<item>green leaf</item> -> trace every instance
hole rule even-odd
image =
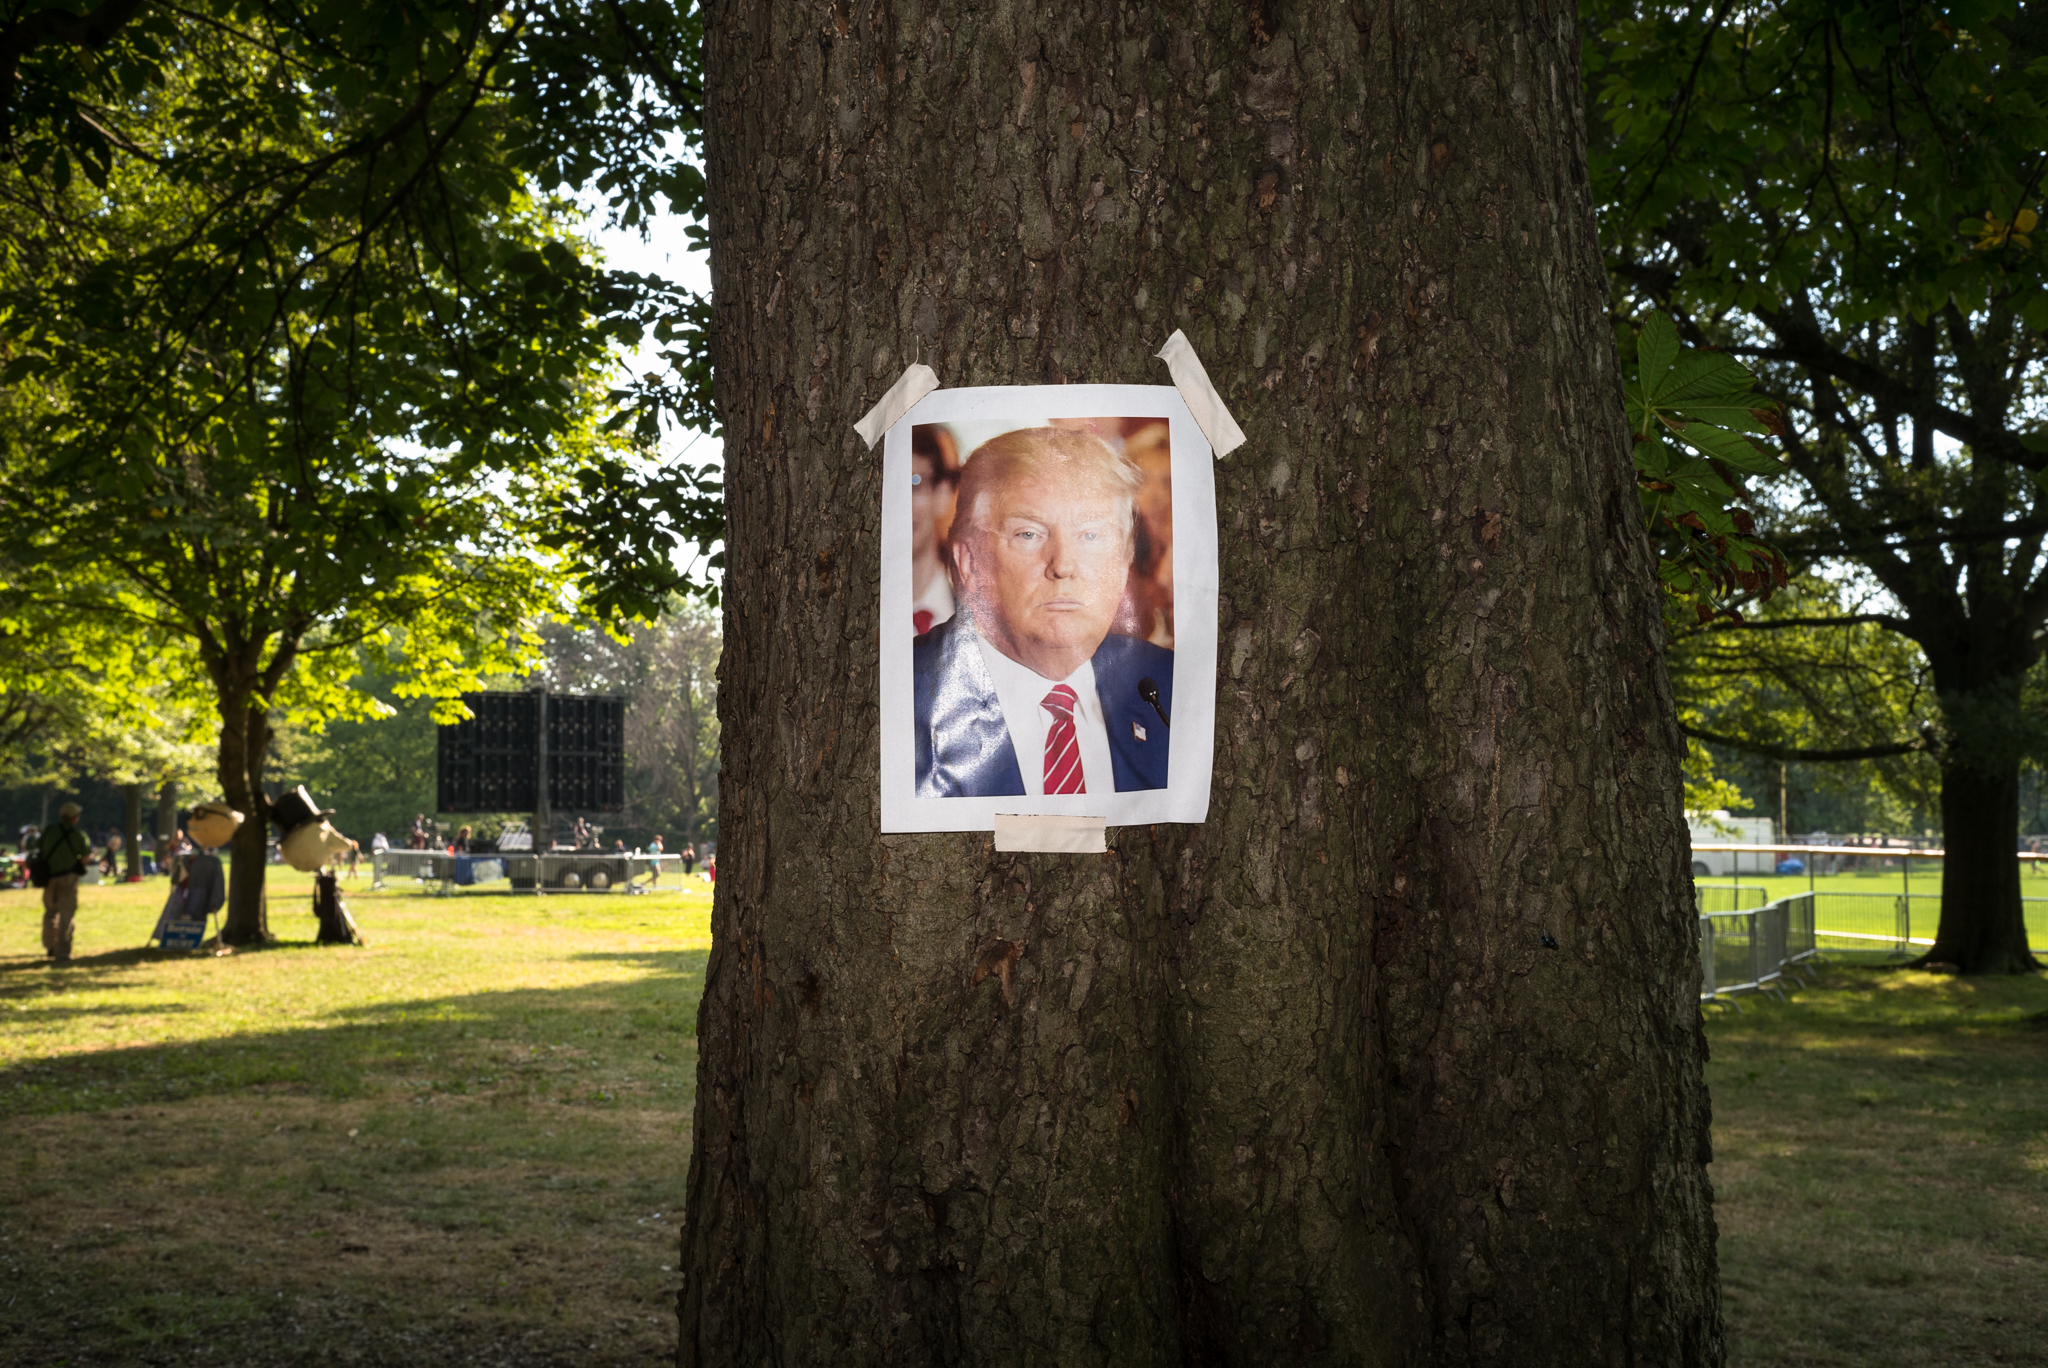
[[[1692,458],[1676,464],[1663,478],[1674,487],[1677,501],[1684,510],[1709,515],[1722,516],[1719,511],[1736,496],[1734,489],[1706,459]]]
[[[1770,436],[1772,429],[1756,415],[1759,409],[1768,404],[1758,396],[1746,393],[1728,396],[1724,399],[1712,399],[1672,406],[1668,413],[1669,417],[1681,422],[1700,423],[1747,433]]]
[[[1784,467],[1777,458],[1761,450],[1746,436],[1703,423],[1690,423],[1676,430],[1677,438],[1702,454],[1719,460],[1732,469],[1752,474],[1775,475],[1784,473]]]
[[[1643,321],[1638,344],[1639,371],[1638,384],[1647,402],[1654,404],[1658,400],[1660,389],[1679,353],[1679,340],[1676,328],[1672,321],[1661,313],[1653,313]]]
[[[1688,349],[1673,367],[1655,397],[1659,406],[1679,406],[1691,401],[1749,392],[1754,384],[1754,377],[1746,367],[1722,353],[1704,350]]]
[[[1670,469],[1672,462],[1672,452],[1662,438],[1661,433],[1654,432],[1634,443],[1632,453],[1634,464],[1640,473],[1655,478],[1660,478]]]

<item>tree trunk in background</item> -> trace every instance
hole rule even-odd
[[[219,775],[225,800],[246,818],[232,838],[227,900],[220,938],[228,945],[260,944],[271,939],[267,921],[266,881],[268,845],[267,801],[262,784],[264,762],[269,744],[268,712],[247,693],[224,691],[219,704],[223,721],[219,753]]]
[[[169,850],[170,843],[177,833],[177,817],[179,786],[174,780],[162,784],[157,796],[156,819],[155,823],[158,865],[162,869]]]
[[[1939,624],[1920,639],[1931,666],[1945,726],[1940,803],[1943,850],[1940,913],[1934,944],[1916,964],[1947,963],[1967,974],[2025,973],[2038,967],[2029,949],[2018,861],[2019,766],[2033,727],[2025,715],[2024,680],[2037,661],[2030,615],[1987,595],[1966,614],[1946,610],[1949,599],[1930,593],[1928,605],[1908,601],[1914,621]]]
[[[124,820],[123,835],[125,856],[126,874],[131,879],[140,877],[140,843],[142,784],[132,783],[123,786],[124,806]]]
[[[1575,10],[1490,3],[1103,4],[840,3],[709,10],[707,144],[728,501],[720,859],[683,1244],[683,1364],[1718,1364],[1722,1357],[1695,950],[1674,722],[1586,191]],[[927,360],[947,385],[1169,381],[1152,352],[1182,326],[1252,440],[1216,468],[1223,562],[1215,796],[1205,825],[1112,829],[1108,857],[996,854],[986,834],[877,835],[879,471],[850,427],[907,363]]]
[[[2019,754],[2015,749],[2002,756],[1984,755],[1974,763],[1958,761],[1944,765],[1941,798],[1944,850],[1940,916],[1934,944],[1918,962],[1953,964],[1966,974],[2003,974],[2027,972],[2039,967],[2030,951],[2016,850],[2018,826]]]

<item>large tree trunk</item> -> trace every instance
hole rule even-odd
[[[228,945],[253,945],[268,941],[266,883],[269,827],[266,796],[262,784],[264,763],[270,739],[267,709],[248,692],[224,690],[219,703],[222,721],[218,772],[226,802],[246,817],[231,842],[228,894],[220,938]]]
[[[1673,716],[1585,186],[1575,11],[1500,3],[1048,5],[931,0],[921,5],[723,5],[709,10],[706,117],[719,375],[729,474],[720,862],[683,1244],[681,1361],[688,1364],[1718,1364],[1722,1359],[1695,946]],[[1253,441],[1216,469],[1223,554],[1216,793],[1205,825],[1113,829],[1107,857],[995,854],[987,835],[877,835],[879,461],[850,429],[902,366],[922,356],[952,385],[1168,380],[1152,353],[1175,326],[1186,330]]]
[[[2025,616],[1988,601],[1972,603],[1970,614],[1943,619],[1944,630],[1923,642],[1942,706],[1947,735],[1941,754],[1942,878],[1941,910],[1934,944],[1916,964],[1950,963],[1966,974],[2024,973],[2039,967],[2029,950],[2017,857],[2020,758],[2028,728],[2022,685],[2036,658]]]
[[[1965,974],[2003,974],[2027,972],[2040,967],[2030,952],[2016,850],[2018,826],[2019,754],[2009,749],[2003,756],[1985,755],[1954,760],[1943,767],[1941,802],[1944,850],[1941,909],[1935,943],[1918,963],[1952,963]]]

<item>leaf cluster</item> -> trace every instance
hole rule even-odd
[[[2048,280],[2036,234],[2048,154],[2048,11],[2003,0],[1875,5],[1862,0],[1719,0],[1663,5],[1587,0],[1587,75],[1598,115],[1588,144],[1603,245],[1620,312],[1669,312],[1685,340],[1741,359],[1776,406],[1791,475],[1749,505],[1758,531],[1792,560],[1837,582],[1869,586],[1875,611],[1794,613],[1800,625],[1763,624],[1776,648],[1749,656],[1759,696],[1782,699],[1790,712],[1737,717],[1746,744],[1820,752],[1915,745],[1915,726],[1944,766],[1999,768],[2019,753],[2021,683],[2039,662],[2048,608],[2048,434],[2043,359],[2048,340]],[[1879,662],[1892,653],[1925,661],[1927,687],[1906,689],[1900,669],[1871,669],[1864,678],[1893,680],[1884,708],[1865,698],[1840,716],[1868,718],[1861,745],[1841,741],[1827,706],[1841,676],[1821,649],[1784,656],[1785,642],[1840,633],[1847,653]],[[1709,666],[1679,654],[1673,670]]]
[[[652,324],[692,347],[690,299],[659,280],[600,269],[579,234],[582,212],[553,187],[594,185],[615,221],[637,224],[658,207],[697,214],[703,185],[690,157],[701,95],[701,33],[694,5],[223,0],[207,6],[105,2],[89,35],[67,24],[68,9],[27,0],[0,12],[0,47],[12,50],[0,183],[0,394],[19,423],[0,463],[0,492],[38,516],[0,526],[0,579],[11,602],[37,600],[185,640],[222,693],[284,699],[313,715],[347,712],[347,684],[299,666],[308,657],[387,651],[402,631],[413,683],[443,697],[531,654],[530,620],[582,597],[612,616],[649,612],[677,585],[675,546],[710,527],[700,473],[660,467],[640,415],[607,377]],[[702,413],[701,374],[660,398],[670,412]],[[115,606],[78,590],[112,575],[132,590]]]
[[[1969,314],[2001,303],[2036,333],[2048,327],[2041,258],[2017,223],[2037,213],[2048,134],[2048,16],[2009,0],[1877,5],[1863,0],[1707,0],[1686,4],[1596,3],[1584,15],[1599,36],[1588,47],[1588,85],[1602,116],[1593,151],[1603,239],[1626,280],[1649,283],[1680,273],[1690,308],[1775,314],[1812,295],[1825,296],[1829,324],[1848,329],[1901,315],[1924,320],[1954,305]]]
[[[1736,594],[1766,597],[1789,582],[1784,556],[1758,536],[1743,475],[1772,477],[1784,473],[1781,458],[1756,439],[1782,429],[1773,404],[1753,391],[1753,376],[1745,367],[1719,352],[1684,347],[1670,318],[1652,312],[1637,329],[1620,328],[1625,400],[1633,439],[1633,455],[1647,523],[1659,547],[1659,574],[1672,601],[1693,606],[1701,622],[1721,613],[1739,616],[1729,603]]]
[[[1707,741],[1778,761],[1856,760],[1873,767],[1881,783],[1907,808],[1931,808],[1939,788],[1938,761],[1945,738],[1945,714],[1925,657],[1909,639],[1873,620],[1844,584],[1809,573],[1795,577],[1789,591],[1757,606],[1738,622],[1720,618],[1675,629],[1667,652],[1679,721],[1694,746]]]

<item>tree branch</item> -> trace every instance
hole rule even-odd
[[[36,10],[0,32],[0,147],[11,146],[18,71],[21,61],[46,42],[101,49],[123,28],[147,7],[148,0],[106,0],[97,8],[83,15],[55,9]]]
[[[2048,453],[2032,449],[2000,422],[1966,414],[1923,393],[1918,387],[1902,383],[1877,366],[1849,355],[1830,345],[1820,327],[1783,310],[1758,310],[1758,316],[1774,330],[1780,343],[1777,347],[1733,346],[1726,349],[1730,355],[1793,362],[1869,395],[1886,406],[1916,415],[1926,414],[1938,430],[1984,454],[2030,470],[2048,469]]]
[[[1868,747],[1843,749],[1814,749],[1774,746],[1716,734],[1692,727],[1681,722],[1680,729],[1687,736],[1709,743],[1771,759],[1821,763],[1859,761],[1897,756],[1925,751],[1928,743],[1919,740]]]
[[[1910,623],[1893,615],[1881,613],[1865,613],[1848,615],[1745,620],[1738,622],[1719,620],[1712,627],[1712,631],[1755,631],[1810,627],[1837,627],[1870,624],[1880,625],[1901,635],[1911,636]]]

